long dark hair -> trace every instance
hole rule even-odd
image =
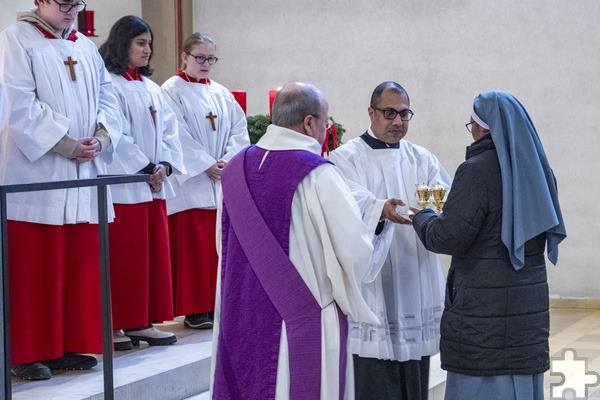
[[[118,75],[123,75],[129,69],[129,52],[132,40],[136,37],[148,31],[153,39],[153,34],[149,24],[140,17],[129,15],[118,20],[112,27],[107,40],[100,46],[99,51],[105,63],[107,70]],[[139,68],[139,73],[144,76],[149,76],[153,73],[153,69],[148,65]],[[153,45],[151,41],[150,47],[153,51]],[[152,55],[150,54],[149,62],[150,62]]]

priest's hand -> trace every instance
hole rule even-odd
[[[384,205],[381,216],[381,218],[385,218],[395,223],[409,225],[413,222],[407,217],[406,218],[397,212],[397,206],[403,206],[407,205],[400,199],[390,198],[392,199],[388,199]]]
[[[76,140],[76,146],[71,156],[71,160],[80,163],[87,162],[92,160],[100,153],[101,149],[101,145],[99,140],[95,138],[91,137],[86,137],[84,138],[80,138]]]
[[[156,164],[150,177],[149,183],[152,192],[157,193],[161,191],[163,183],[167,176],[167,167],[162,164]]]
[[[205,171],[209,178],[213,180],[220,180],[221,178],[222,171],[224,167],[226,164],[226,162],[222,160],[219,160],[209,168]]]

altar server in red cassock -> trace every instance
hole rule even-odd
[[[111,282],[114,338],[115,350],[127,350],[143,341],[151,345],[168,345],[177,342],[174,333],[157,330],[151,323],[173,319],[170,253],[165,198],[173,195],[173,191],[166,177],[175,171],[184,172],[176,116],[166,102],[160,87],[147,77],[153,73],[150,64],[153,36],[150,26],[141,18],[134,16],[126,16],[117,21],[112,28],[106,43],[101,46],[100,51],[113,78],[116,95],[123,114],[123,140],[116,150],[115,160],[109,167],[109,172],[116,174],[146,173],[151,175],[149,184],[145,183],[115,186],[113,190],[116,218],[110,229]]]
[[[117,145],[121,130],[118,107],[110,77],[94,43],[71,28],[85,4],[76,0],[52,1],[37,0],[35,10],[19,13],[17,22],[0,33],[0,103],[5,107],[0,126],[0,185],[94,178],[107,172],[106,165],[112,159],[113,147]],[[99,258],[96,188],[85,187],[47,191],[12,194],[8,195],[8,244],[9,258],[11,362],[13,375],[21,379],[50,379],[52,369],[70,370],[91,368],[98,363],[94,357],[76,353],[102,353]],[[110,217],[112,220],[112,206],[109,198]]]
[[[242,149],[250,144],[245,115],[229,90],[218,83],[209,79],[211,68],[218,61],[215,42],[205,34],[194,33],[185,40],[181,54],[183,68],[177,75],[170,78],[162,86],[172,101],[173,107],[184,122],[181,128],[181,138],[187,174],[170,177],[177,196],[167,200],[173,267],[173,283],[175,315],[185,315],[184,325],[195,329],[211,328],[214,307],[217,263],[217,254],[215,244],[216,193],[220,188],[221,171],[228,161]]]

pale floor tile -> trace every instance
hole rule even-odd
[[[560,364],[551,365],[551,370],[545,374],[545,399],[550,400],[553,394],[558,398],[573,399],[577,398],[596,399],[600,400],[600,377],[593,374],[600,374],[600,312],[595,309],[552,309],[550,314],[551,320],[550,346],[551,360],[564,360],[566,355],[570,356],[571,353],[565,353],[566,350],[574,350],[577,360],[562,365],[560,371],[568,381],[570,386],[577,387],[584,391],[585,385],[589,384],[586,397],[575,397],[575,392],[568,391],[560,393],[551,391],[554,385],[560,385],[563,379],[556,367]],[[581,367],[585,368],[582,374]],[[584,396],[586,393],[577,393]]]

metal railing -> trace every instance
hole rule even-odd
[[[107,176],[90,179],[10,185],[0,186],[0,252],[2,256],[0,260],[0,341],[3,345],[0,349],[0,356],[3,361],[0,365],[0,384],[4,393],[3,399],[11,400],[12,394],[10,344],[9,279],[8,270],[7,205],[7,194],[13,193],[96,186],[98,199],[98,221],[100,256],[102,320],[104,400],[114,400],[112,324],[111,318],[110,278],[108,239],[108,208],[107,185],[123,184],[149,181],[149,175],[135,175]]]

